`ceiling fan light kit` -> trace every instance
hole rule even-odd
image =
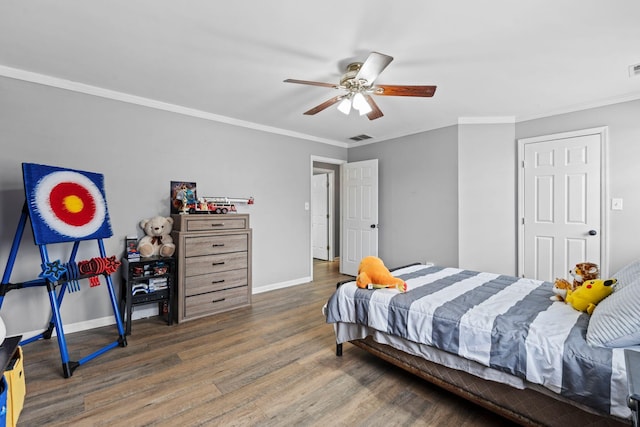
[[[337,107],[339,111],[346,115],[350,113],[352,107],[352,103],[350,98],[348,97],[344,97],[343,99]]]
[[[338,85],[328,83],[291,79],[284,80],[284,82],[326,87],[337,89],[346,90],[346,94],[335,97],[305,112],[304,115],[314,115],[339,102],[338,110],[348,116],[352,108],[357,110],[361,116],[366,114],[370,121],[384,116],[371,95],[388,96],[432,97],[435,93],[436,86],[378,85],[374,86],[374,82],[380,74],[392,61],[393,57],[372,51],[364,62],[355,62],[348,65]]]
[[[365,98],[361,92],[356,92],[353,97],[352,104],[354,109],[358,110],[361,116],[370,113],[372,109]]]

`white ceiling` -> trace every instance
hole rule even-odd
[[[640,1],[636,0],[402,0],[359,0],[345,1],[261,0],[211,1],[207,0],[19,1],[3,0],[0,4],[0,75],[50,84],[170,109],[204,117],[345,146],[353,135],[366,134],[378,141],[455,124],[462,118],[518,121],[640,98],[640,76],[630,78],[629,65],[640,63]],[[372,121],[356,115],[344,116],[334,106],[312,117],[301,113],[338,94],[335,89],[284,83],[287,78],[337,83],[348,61],[363,60],[373,50],[395,57],[376,82],[382,84],[431,84],[439,86],[433,98],[381,97],[375,98],[385,117]]]

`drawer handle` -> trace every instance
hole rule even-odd
[[[224,265],[225,264],[224,260],[223,262],[214,262],[213,261],[212,266],[220,265]]]
[[[225,298],[220,298],[222,299],[212,300],[212,303],[216,303],[225,301],[227,299]]]
[[[215,280],[210,283],[214,284],[223,283],[226,281],[223,279],[221,280]]]
[[[224,223],[212,223],[211,226],[213,227],[217,227],[224,226]]]
[[[212,244],[212,247],[223,247],[226,245],[223,243],[220,243],[216,244]]]

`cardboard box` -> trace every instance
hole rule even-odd
[[[7,384],[7,388],[6,405],[7,409],[6,426],[16,426],[20,413],[23,407],[26,392],[23,362],[23,355],[22,348],[18,346],[4,374],[4,378]]]

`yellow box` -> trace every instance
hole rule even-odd
[[[23,363],[23,357],[22,348],[18,346],[4,374],[8,386],[7,399],[7,413],[6,426],[16,426],[20,413],[23,407],[26,390]]]

